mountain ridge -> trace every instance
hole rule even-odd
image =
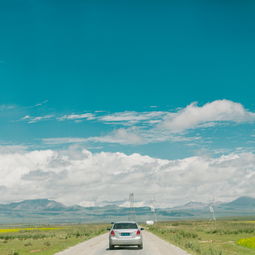
[[[255,215],[255,198],[249,197],[240,197],[232,201],[223,203],[207,203],[191,201],[181,206],[170,208],[155,208],[155,214],[151,207],[147,206],[133,208],[131,213],[130,207],[122,207],[115,204],[102,206],[85,207],[78,205],[68,206],[54,200],[44,199],[34,199],[17,202],[13,202],[8,204],[0,204],[0,223],[7,223],[5,222],[18,223],[22,222],[25,223],[39,222],[46,223],[61,223],[70,222],[74,223],[81,222],[109,222],[119,220],[127,220],[131,216],[136,218],[136,220],[143,221],[150,219],[167,220],[189,219],[210,218],[211,214],[209,206],[213,206],[216,217],[243,216]]]
[[[251,207],[255,207],[255,198],[250,197],[246,196],[242,196],[230,202],[221,204],[221,206],[228,207],[233,207],[233,206],[241,208]]]
[[[6,207],[17,210],[21,209],[34,210],[63,210],[74,209],[72,210],[86,209],[109,208],[109,209],[120,208],[126,209],[130,207],[123,207],[113,203],[102,206],[88,206],[74,205],[68,206],[55,200],[44,198],[40,199],[31,199],[8,203],[4,204],[0,204],[0,209]],[[255,207],[255,198],[246,196],[241,196],[229,202],[225,202],[207,203],[195,201],[190,201],[182,205],[166,208],[169,210],[190,209],[194,209],[208,207],[211,203],[213,206],[226,207],[236,206],[239,207]],[[152,208],[149,206],[140,206],[134,208]],[[157,209],[163,209],[165,208],[157,207]]]

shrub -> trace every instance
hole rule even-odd
[[[24,243],[24,246],[32,246],[32,243],[31,242],[28,242]]]
[[[19,252],[17,251],[12,251],[7,255],[19,255]]]
[[[49,241],[45,241],[47,242],[44,242],[45,247],[46,246],[50,246],[51,245]]]

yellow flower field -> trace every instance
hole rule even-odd
[[[11,225],[0,226],[0,255],[8,255],[12,254],[21,255],[30,255],[36,251],[36,255],[52,255],[58,252],[76,244],[89,239],[93,237],[106,232],[108,225],[104,224],[74,224],[72,225],[40,225],[42,226],[34,225],[36,226],[28,225],[21,225],[17,226]]]
[[[47,228],[44,227],[40,228],[16,228],[4,229],[0,229],[0,234],[3,233],[19,232],[22,231],[32,231],[36,230],[43,231],[52,230],[61,229],[60,227],[56,228]]]
[[[254,248],[255,250],[255,237],[250,237],[252,238],[246,238],[238,240],[237,243],[238,244],[242,246],[250,248]]]

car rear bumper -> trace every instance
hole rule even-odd
[[[137,245],[142,245],[142,237],[138,237],[126,239],[122,238],[110,237],[109,240],[110,245],[128,246]]]

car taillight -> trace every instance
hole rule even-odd
[[[110,232],[111,236],[115,236],[115,232],[113,230]]]
[[[140,235],[141,234],[140,230],[137,230],[136,235]]]

